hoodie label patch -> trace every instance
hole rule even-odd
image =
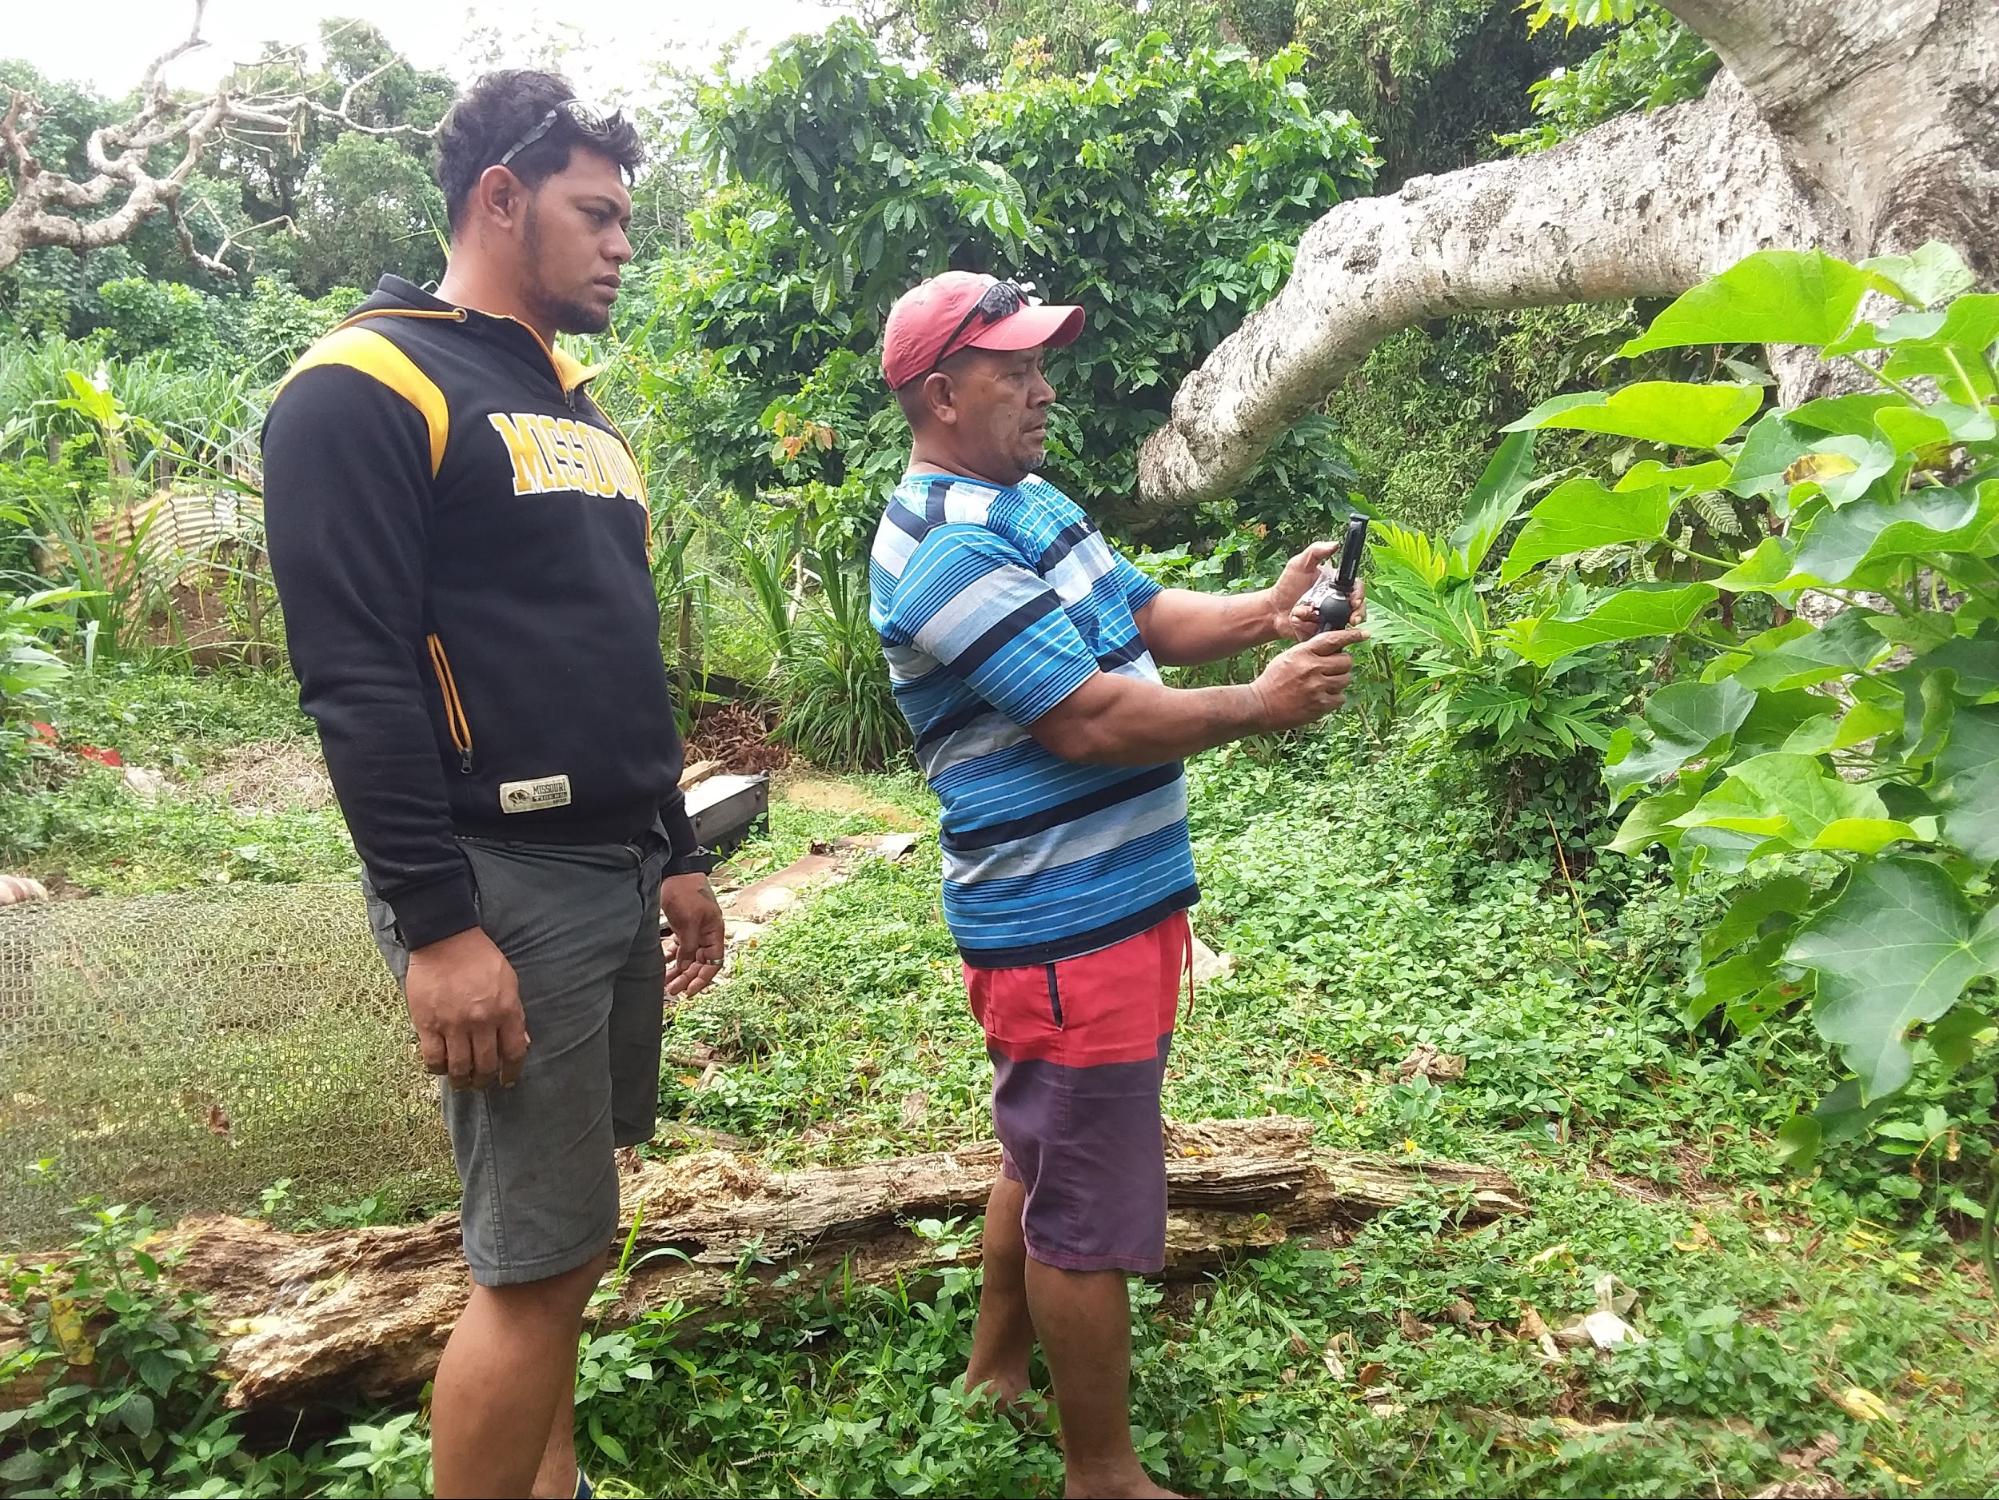
[[[498,790],[502,814],[519,814],[568,806],[572,802],[571,779],[566,775],[555,775],[536,779],[503,783]]]

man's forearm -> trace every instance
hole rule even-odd
[[[1234,595],[1205,594],[1189,590],[1169,589],[1159,594],[1135,615],[1141,634],[1156,664],[1171,666],[1198,665],[1227,658],[1278,638],[1270,590]]]
[[[1038,741],[1067,760],[1116,765],[1151,765],[1182,759],[1271,728],[1269,707],[1256,684],[1177,690],[1137,679],[1106,674],[1095,679],[1031,728]]]

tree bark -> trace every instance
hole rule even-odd
[[[0,214],[0,273],[30,250],[51,245],[80,254],[127,240],[153,214],[164,214],[173,225],[182,251],[192,262],[219,276],[234,277],[237,271],[225,258],[236,237],[227,233],[212,255],[197,248],[182,205],[184,191],[204,155],[231,127],[246,126],[281,134],[294,129],[301,114],[339,122],[344,128],[375,135],[429,135],[435,131],[406,126],[372,127],[350,118],[356,96],[391,66],[395,59],[350,83],[336,107],[304,94],[233,95],[227,84],[203,98],[176,97],[165,81],[164,69],[178,58],[201,47],[206,0],[192,0],[193,23],[187,38],[153,59],[138,88],[139,103],[131,117],[95,129],[84,144],[92,175],[79,182],[53,170],[35,155],[38,106],[27,93],[12,90],[0,115],[0,170],[5,172],[14,194]],[[180,159],[162,174],[152,164],[161,151],[178,151]]]
[[[1154,506],[1184,505],[1229,494],[1282,431],[1318,403],[1387,334],[1448,313],[1676,294],[1760,247],[1818,246],[1846,257],[1913,248],[1934,237],[1954,243],[1987,280],[1999,271],[1999,7],[1990,0],[1895,0],[1860,6],[1817,0],[1663,0],[1714,45],[1727,67],[1700,101],[1611,121],[1544,154],[1496,161],[1408,184],[1394,195],[1339,204],[1303,236],[1288,284],[1181,384],[1168,423],[1148,439],[1139,456],[1140,496]],[[1772,351],[1785,400],[1809,393],[1818,366],[1795,351]]]
[[[637,1166],[622,1183],[632,1257],[605,1322],[620,1324],[674,1302],[700,1310],[680,1326],[748,1308],[774,1307],[820,1285],[879,1286],[976,1263],[975,1237],[918,1235],[907,1224],[979,1215],[998,1172],[998,1146],[828,1169],[773,1173],[746,1158],[715,1150]],[[178,1285],[206,1295],[234,1408],[298,1403],[333,1395],[406,1396],[429,1378],[468,1293],[454,1215],[420,1225],[293,1236],[251,1219],[212,1217],[186,1221],[150,1246]],[[1505,1175],[1474,1166],[1315,1152],[1307,1121],[1273,1118],[1168,1126],[1169,1276],[1195,1275],[1230,1254],[1259,1251],[1295,1236],[1333,1235],[1426,1193],[1439,1193],[1469,1223],[1522,1209],[1517,1189]]]
[[[1871,0],[1868,4],[1784,3],[1780,0],[1662,0],[1666,7],[1711,44],[1729,71],[1754,99],[1794,170],[1840,210],[1851,242],[1868,253],[1909,250],[1933,238],[1954,244],[1986,282],[1999,278],[1999,9],[1991,0]]]

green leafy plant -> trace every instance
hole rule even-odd
[[[1503,442],[1468,499],[1466,520],[1445,542],[1387,522],[1373,531],[1369,623],[1391,680],[1410,677],[1408,725],[1418,738],[1464,745],[1510,765],[1524,758],[1558,762],[1606,745],[1624,692],[1607,652],[1580,652],[1554,663],[1527,660],[1505,646],[1510,617],[1534,606],[1532,595],[1484,572],[1488,554],[1536,486],[1531,476],[1532,434],[1520,433]]]
[[[1661,847],[1684,881],[1715,871],[1744,879],[1726,915],[1703,935],[1688,1000],[1692,1017],[1718,1010],[1742,1033],[1800,1005],[1853,1073],[1852,1081],[1784,1132],[1796,1157],[1808,1160],[1826,1130],[1849,1136],[1909,1081],[1921,1055],[1958,1067],[1995,1036],[1981,1007],[1999,959],[1999,569],[1998,295],[1969,292],[1971,275],[1947,247],[1852,265],[1817,252],[1763,251],[1681,296],[1624,348],[1628,356],[1663,347],[1750,340],[1803,344],[1865,387],[1757,416],[1761,390],[1729,384],[1654,382],[1548,402],[1516,427],[1569,427],[1623,435],[1647,453],[1611,485],[1573,479],[1539,501],[1505,559],[1502,578],[1604,576],[1603,551],[1643,560],[1654,581],[1585,586],[1563,606],[1507,624],[1504,643],[1526,661],[1551,667],[1611,642],[1661,637],[1669,676],[1609,746],[1606,775],[1616,800],[1635,799],[1611,845],[1622,852]],[[1733,557],[1712,554],[1690,539],[1683,518],[1706,502],[1760,506],[1768,531]],[[1893,298],[1903,309],[1876,320],[1868,298]]]
[[[1700,96],[1717,69],[1719,60],[1701,37],[1660,6],[1641,0],[1526,0],[1530,33],[1560,18],[1567,28],[1609,26],[1616,28],[1599,49],[1572,67],[1559,68],[1527,87],[1538,123],[1524,130],[1499,135],[1500,144],[1524,150],[1543,150],[1615,116],[1636,109],[1656,108]]]
[[[202,1326],[197,1303],[163,1285],[161,1264],[141,1247],[154,1228],[146,1210],[86,1205],[79,1238],[68,1254],[39,1264],[9,1267],[9,1300],[28,1314],[25,1345],[0,1363],[0,1382],[28,1381],[39,1393],[31,1402],[0,1414],[0,1439],[24,1444],[0,1464],[0,1477],[14,1490],[60,1495],[104,1493],[148,1494],[195,1486],[246,1467],[230,1417],[219,1410],[223,1389],[210,1373],[217,1350]]]
[[[1266,59],[1197,47],[1181,55],[1162,31],[1105,51],[1088,77],[1023,77],[1004,90],[956,92],[938,73],[888,60],[858,27],[843,19],[822,36],[787,42],[756,77],[703,90],[691,144],[723,172],[725,185],[693,219],[690,254],[660,282],[671,340],[651,391],[664,433],[712,479],[745,497],[814,479],[836,487],[863,470],[876,480],[903,440],[899,417],[877,374],[881,323],[893,298],[917,279],[956,264],[1037,280],[1044,294],[1089,305],[1090,336],[1050,356],[1050,375],[1064,403],[1051,416],[1049,466],[1092,512],[1116,512],[1134,492],[1138,442],[1163,418],[1176,382],[1283,283],[1297,235],[1336,201],[1365,187],[1374,168],[1367,139],[1349,115],[1319,107],[1304,79],[1305,51],[1289,47]],[[1240,503],[1295,516],[1302,495],[1344,496],[1337,451],[1308,428],[1287,439]]]
[[[81,590],[57,589],[22,595],[0,595],[0,782],[4,782],[24,752],[26,720],[70,670],[67,663],[49,649],[50,643],[68,632],[73,620],[65,607],[81,600]]]
[[[895,762],[909,746],[907,726],[894,699],[871,613],[865,571],[839,557],[815,549],[805,554],[818,588],[806,597],[778,667],[779,737],[817,764],[842,768],[883,769]]]

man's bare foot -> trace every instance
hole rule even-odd
[[[1046,1415],[1046,1402],[1030,1386],[1027,1371],[1023,1368],[1017,1371],[987,1373],[968,1370],[961,1385],[968,1396],[978,1397],[990,1402],[996,1411],[1026,1425],[1037,1425]]]
[[[1107,1500],[1183,1500],[1179,1493],[1157,1485],[1143,1469],[1135,1467],[1131,1469],[1100,1473],[1080,1472],[1072,1468],[1065,1472],[1065,1500],[1079,1500],[1083,1497],[1103,1497]]]

